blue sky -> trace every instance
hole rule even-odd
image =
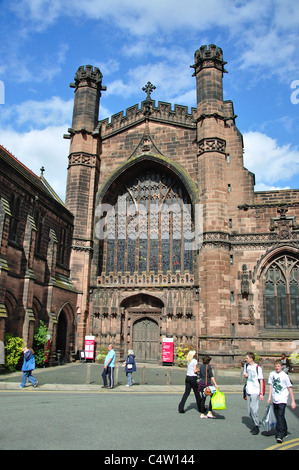
[[[74,90],[69,87],[79,66],[89,64],[99,67],[103,75],[103,83],[108,89],[102,93],[99,119],[103,119],[144,100],[146,96],[142,88],[149,80],[157,87],[151,97],[156,100],[196,107],[195,79],[192,75],[195,51],[203,44],[215,44],[223,49],[228,74],[224,75],[224,98],[233,100],[237,126],[244,136],[244,165],[256,174],[256,190],[299,188],[299,64],[298,55],[299,33],[299,1],[290,0],[150,0],[0,0],[0,27],[1,32],[0,55],[0,143],[38,175],[42,165],[46,168],[45,177],[64,200],[69,146],[69,141],[62,138],[71,125]]]

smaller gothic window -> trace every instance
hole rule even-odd
[[[271,263],[266,272],[265,277],[265,295],[266,327],[295,328],[299,328],[299,261],[290,256],[283,255]]]
[[[10,206],[12,215],[11,217],[9,235],[9,240],[16,242],[18,241],[17,238],[17,234],[19,221],[20,201],[20,197],[15,197],[15,195],[12,195]]]

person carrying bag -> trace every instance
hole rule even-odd
[[[128,349],[128,355],[126,360],[123,364],[123,367],[125,367],[125,372],[128,379],[128,382],[126,386],[129,387],[133,385],[134,384],[134,380],[132,379],[132,375],[136,370],[136,365],[134,351],[130,349],[129,351]]]
[[[200,368],[199,374],[200,380],[198,386],[198,390],[201,395],[201,414],[200,418],[215,418],[212,412],[212,405],[210,400],[208,413],[205,416],[205,401],[207,396],[211,397],[218,387],[215,379],[213,375],[212,369],[210,365],[211,357],[207,356],[203,356],[203,363]],[[215,386],[213,388],[212,382]]]

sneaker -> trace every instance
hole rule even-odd
[[[108,388],[108,386],[106,385],[102,385],[101,388]]]
[[[282,443],[283,439],[279,437],[276,439],[277,443]]]
[[[37,387],[38,383],[38,381],[36,382],[35,383],[33,386],[35,389]]]
[[[254,427],[251,432],[253,434],[251,435],[255,435],[259,434],[259,427],[258,426],[254,426]]]
[[[201,414],[200,419],[207,419],[207,416],[203,414]]]

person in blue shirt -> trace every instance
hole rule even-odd
[[[32,383],[33,387],[37,387],[38,381],[32,376],[32,372],[35,368],[35,361],[34,352],[33,350],[26,347],[23,350],[24,355],[24,359],[22,367],[23,374],[22,381],[20,385],[20,388],[25,388],[27,379]]]
[[[114,387],[114,378],[115,358],[115,352],[112,344],[109,344],[108,349],[108,353],[106,356],[104,363],[104,368],[102,373],[103,383],[104,381],[102,388],[108,388],[107,379],[107,375],[109,379],[109,387],[112,388]]]

